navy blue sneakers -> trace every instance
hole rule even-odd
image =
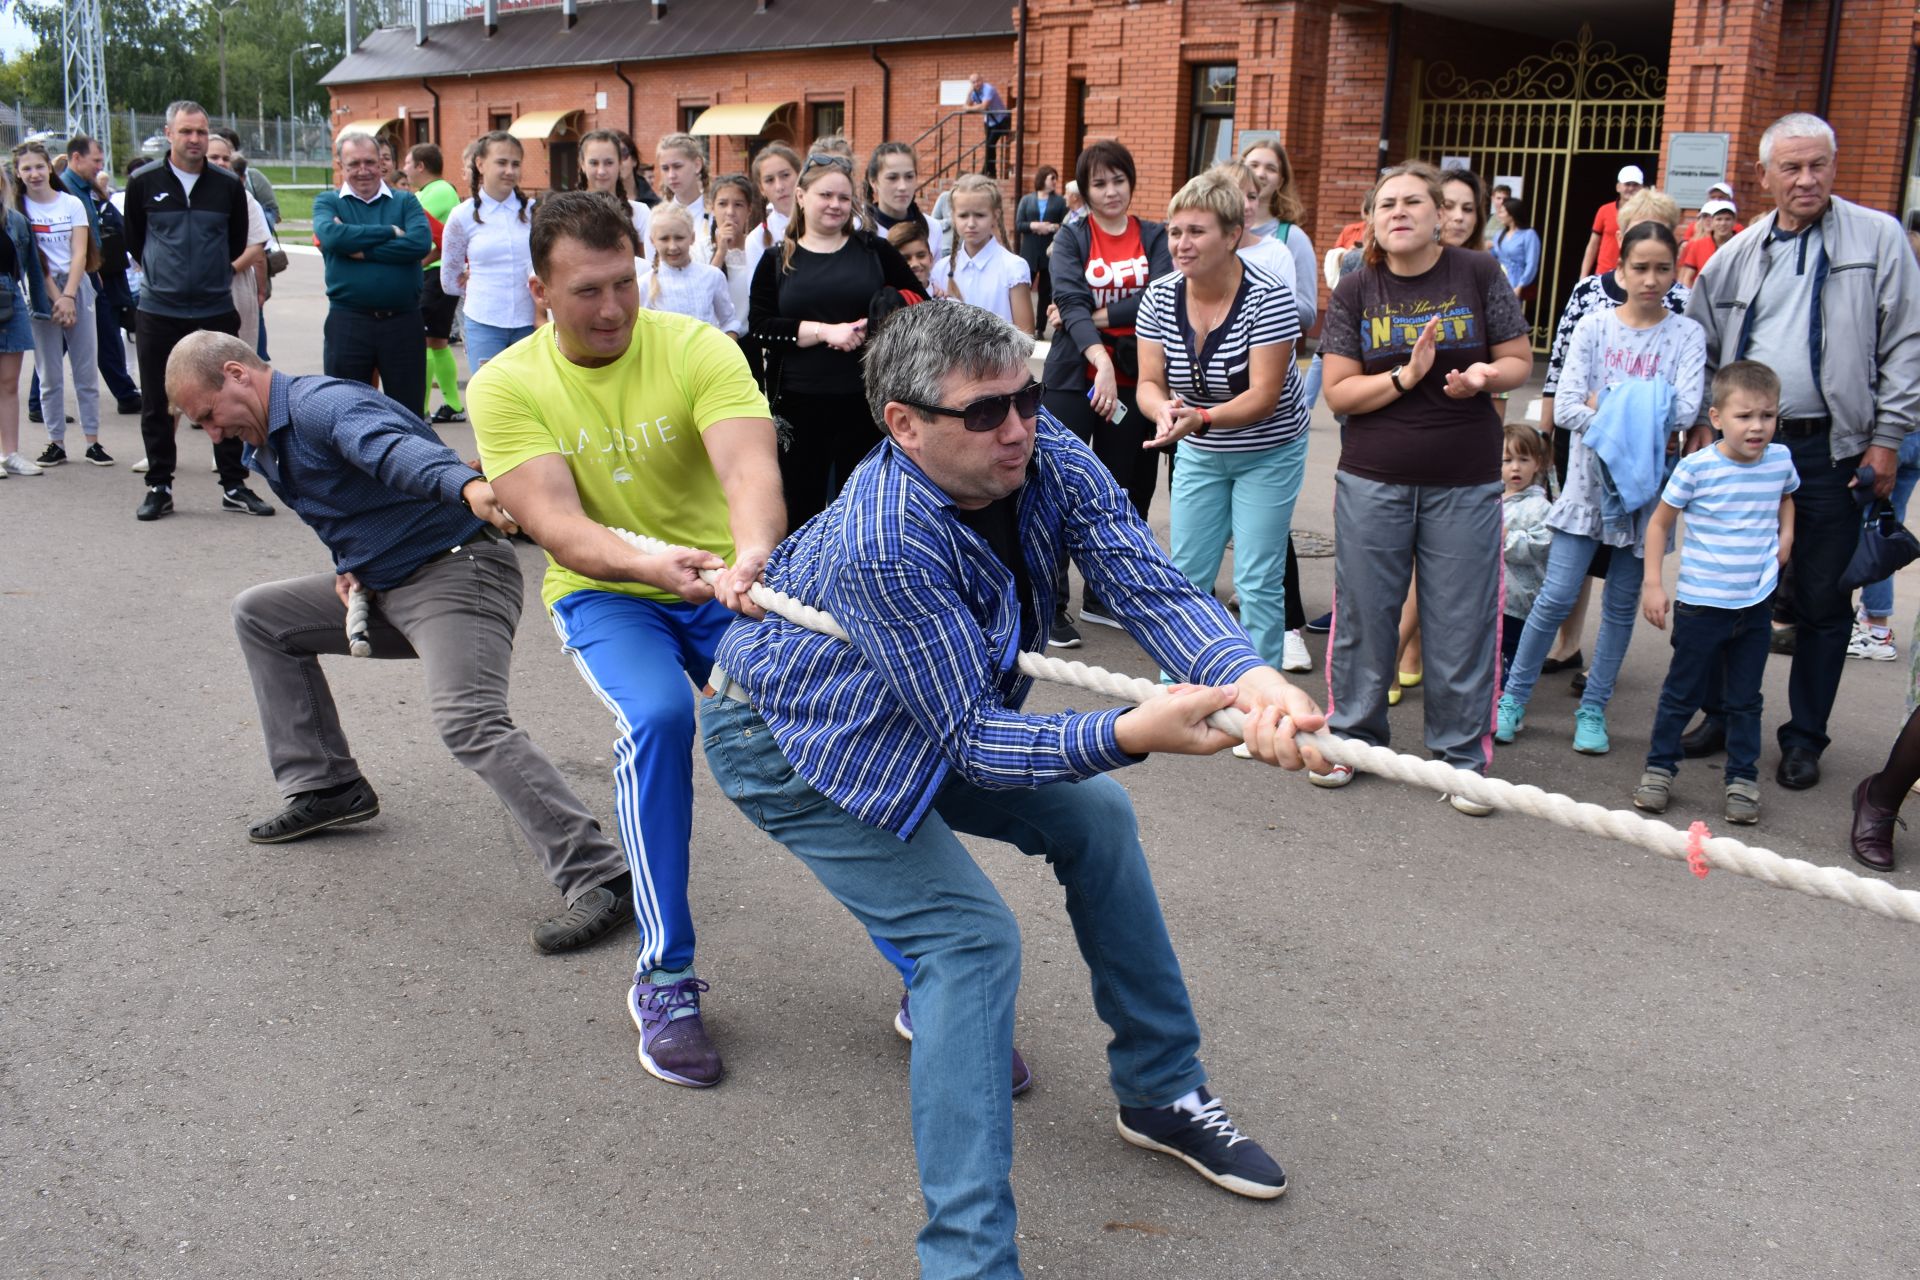
[[[1150,1108],[1120,1107],[1116,1128],[1125,1141],[1138,1147],[1177,1157],[1214,1184],[1243,1196],[1260,1199],[1278,1198],[1287,1188],[1285,1172],[1256,1142],[1237,1131],[1220,1101],[1204,1088],[1196,1091],[1200,1106],[1191,1112],[1178,1106]]]

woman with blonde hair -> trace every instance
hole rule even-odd
[[[1449,246],[1442,239],[1443,179],[1431,166],[1413,161],[1386,169],[1373,189],[1362,268],[1340,281],[1328,309],[1321,341],[1328,407],[1346,416],[1336,483],[1336,587],[1329,657],[1330,729],[1378,746],[1389,744],[1388,691],[1394,682],[1401,607],[1416,565],[1422,581],[1447,585],[1418,597],[1426,663],[1425,738],[1430,752],[1456,766],[1484,773],[1490,764],[1492,716],[1499,673],[1503,426],[1491,396],[1523,384],[1533,369],[1529,326],[1496,261],[1482,249]],[[1321,787],[1342,787],[1352,780],[1351,768],[1337,766],[1309,780]],[[1453,795],[1454,808],[1475,815],[1489,810]]]

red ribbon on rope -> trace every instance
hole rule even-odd
[[[1694,821],[1688,829],[1688,847],[1687,860],[1690,871],[1698,878],[1704,879],[1708,876],[1710,867],[1705,850],[1705,841],[1712,836],[1710,830],[1703,821]]]

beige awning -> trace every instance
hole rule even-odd
[[[357,134],[377,136],[398,122],[399,117],[385,117],[383,118],[369,118],[350,121],[339,129],[336,137]]]
[[[770,119],[793,105],[792,101],[772,103],[728,103],[708,107],[695,121],[687,132],[699,136],[757,136],[763,133]]]
[[[547,140],[557,133],[566,131],[565,127],[570,118],[584,114],[580,109],[532,111],[520,116],[510,124],[508,131],[513,137],[525,141],[536,141]]]

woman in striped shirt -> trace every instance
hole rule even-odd
[[[1229,175],[1213,170],[1188,182],[1169,204],[1167,231],[1176,273],[1149,284],[1135,321],[1140,361],[1138,405],[1156,429],[1146,449],[1179,443],[1172,487],[1171,559],[1199,590],[1212,592],[1229,536],[1234,543],[1234,585],[1240,596],[1241,620],[1261,657],[1277,668],[1283,662],[1285,634],[1284,589],[1289,520],[1304,477],[1309,411],[1293,355],[1300,330],[1294,298],[1288,286],[1237,255],[1246,206],[1239,186]]]

